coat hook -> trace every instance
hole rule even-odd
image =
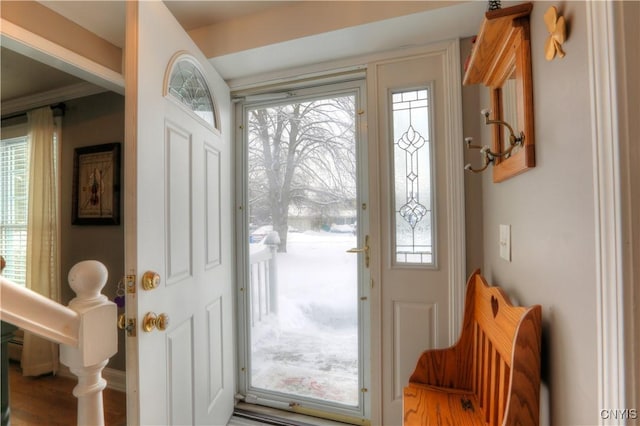
[[[508,158],[510,155],[512,150],[517,146],[523,146],[525,137],[522,131],[517,137],[512,127],[506,122],[502,120],[488,119],[491,111],[488,109],[484,109],[480,112],[485,118],[485,125],[500,125],[506,127],[510,133],[509,140],[509,145],[504,151],[498,152],[494,152],[490,150],[489,146],[472,145],[473,138],[469,137],[464,138],[467,149],[476,149],[480,151],[483,161],[483,165],[480,169],[475,169],[469,164],[465,165],[465,169],[474,173],[478,173],[482,172],[488,168],[489,164],[494,163],[495,158]]]

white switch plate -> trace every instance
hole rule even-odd
[[[511,262],[511,244],[510,229],[510,225],[502,225],[501,223],[500,228],[500,236],[499,240],[500,250],[500,257],[509,262]]]

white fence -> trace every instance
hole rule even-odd
[[[251,308],[251,325],[253,326],[258,322],[262,322],[268,315],[278,312],[277,287],[277,268],[276,257],[277,245],[260,244],[251,247],[250,254],[250,270],[249,297]]]

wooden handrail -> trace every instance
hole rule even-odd
[[[78,345],[79,337],[80,315],[75,311],[5,278],[0,276],[0,319],[25,330],[57,343],[69,345],[74,347]]]

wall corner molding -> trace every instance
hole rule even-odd
[[[616,84],[615,27],[614,5],[610,2],[586,2],[587,20],[591,108],[595,228],[597,335],[598,410],[594,410],[599,425],[618,424],[616,419],[604,419],[598,415],[601,409],[622,409],[626,408],[625,383],[624,285],[623,274],[622,224],[620,183],[619,140]]]
[[[63,87],[3,102],[2,109],[3,115],[13,114],[30,110],[47,105],[66,101],[91,95],[106,92],[107,90],[86,82],[83,82]]]
[[[448,256],[451,262],[451,267],[449,271],[449,315],[450,327],[449,344],[453,345],[458,339],[462,325],[465,295],[466,271],[466,250],[464,170],[464,155],[463,144],[459,143],[463,138],[462,93],[462,76],[460,58],[460,43],[457,38],[447,45],[445,51],[446,69],[447,67],[445,89],[449,103],[449,110],[446,115],[447,119],[448,139],[446,144],[447,168],[447,190],[448,196],[453,198],[447,204],[448,227],[447,232],[449,240],[453,244],[448,244]]]

